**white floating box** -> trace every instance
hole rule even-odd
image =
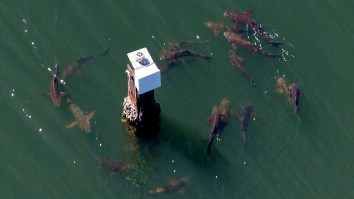
[[[131,52],[127,54],[129,59],[132,64],[134,71],[135,76],[134,78],[136,87],[139,95],[155,89],[160,87],[161,85],[161,78],[160,71],[155,64],[152,59],[147,49],[143,48],[138,50]]]

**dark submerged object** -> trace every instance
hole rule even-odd
[[[75,74],[81,74],[81,69],[82,65],[86,64],[86,63],[96,59],[100,57],[106,56],[109,53],[110,49],[111,48],[109,48],[105,50],[105,51],[98,55],[91,55],[81,58],[80,58],[74,62],[68,65],[65,69],[62,76],[64,80]]]
[[[246,102],[242,107],[240,114],[239,112],[239,117],[241,124],[242,128],[243,142],[246,147],[248,140],[248,129],[249,121],[251,117],[252,111],[253,113],[253,108],[251,103],[250,102]]]
[[[230,50],[229,53],[230,60],[230,64],[228,65],[236,66],[244,76],[252,82],[253,80],[251,76],[241,64],[245,59],[236,55],[236,53],[232,50]]]
[[[280,55],[274,55],[267,52],[263,51],[243,38],[237,34],[233,32],[224,32],[224,35],[227,40],[232,43],[232,47],[235,49],[239,46],[241,46],[248,49],[253,52],[263,56],[271,57],[275,57]]]
[[[265,41],[274,46],[277,46],[283,43],[278,42],[274,42],[271,37],[267,32],[265,32],[261,26],[262,25],[257,24],[255,20],[252,19],[252,14],[254,9],[250,9],[252,10],[248,10],[245,12],[241,12],[233,10],[225,11],[223,15],[234,21],[235,23],[233,30],[236,32],[240,30],[243,27],[247,25],[251,27],[256,33],[262,37]]]
[[[211,127],[209,140],[207,150],[208,155],[211,151],[211,146],[215,139],[219,134],[220,132],[220,127],[219,129],[221,122],[221,115],[218,107],[217,106],[213,106],[211,113],[211,117],[207,119],[212,123]]]
[[[168,51],[172,51],[181,50],[185,48],[186,47],[191,46],[195,44],[206,44],[210,41],[206,40],[204,41],[188,41],[174,42],[168,43],[168,45],[166,49]]]
[[[161,55],[160,58],[160,60],[174,60],[172,61],[177,62],[177,59],[183,57],[200,57],[206,59],[212,58],[209,56],[205,55],[189,50],[178,50],[168,51],[164,50]]]
[[[220,32],[224,32],[226,31],[231,32],[232,30],[232,28],[226,25],[225,25],[224,21],[219,22],[215,22],[209,21],[204,23],[207,27],[211,28],[213,31],[214,36],[216,37],[218,36]]]
[[[55,106],[60,107],[61,105],[61,97],[66,96],[69,94],[66,92],[61,92],[60,89],[58,77],[59,73],[58,65],[57,62],[55,66],[55,70],[53,73],[53,77],[50,84],[50,93],[44,94],[46,96],[50,98],[53,102]]]
[[[103,168],[107,169],[112,172],[127,172],[133,169],[135,168],[133,166],[128,164],[124,162],[119,160],[115,161],[106,160],[106,159],[100,157],[93,153],[92,154],[92,155],[96,164]]]
[[[299,105],[299,97],[303,95],[302,94],[299,89],[296,83],[291,83],[288,87],[290,92],[289,93],[289,97],[290,101],[292,104],[294,111],[295,114],[300,122],[301,122],[301,120],[299,116],[298,103]]]

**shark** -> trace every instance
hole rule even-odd
[[[183,177],[179,179],[170,179],[169,184],[170,185],[155,188],[149,191],[150,194],[154,194],[169,193],[178,191],[181,195],[182,194],[185,192],[185,187],[189,181],[189,178],[187,177]]]
[[[276,90],[277,93],[284,93],[287,97],[290,93],[287,82],[286,81],[284,77],[278,77],[277,80],[277,84],[278,88]]]
[[[206,59],[212,58],[209,56],[205,55],[189,50],[175,50],[169,51],[165,50],[161,52],[160,60],[173,60],[173,62],[177,62],[179,58],[184,57],[200,57]]]
[[[241,46],[248,49],[253,52],[263,56],[273,57],[280,56],[278,55],[270,54],[270,53],[263,51],[243,38],[237,34],[233,32],[224,32],[224,35],[227,40],[232,43],[232,47],[235,49],[239,46]]]
[[[180,50],[186,47],[191,46],[195,44],[206,44],[210,41],[207,40],[203,40],[205,41],[189,41],[173,42],[169,42],[167,45],[167,51],[173,51]]]
[[[277,93],[282,93],[285,95],[292,105],[294,110],[294,112],[299,121],[301,122],[301,120],[299,116],[299,112],[298,108],[299,100],[300,96],[303,96],[303,94],[299,89],[298,85],[295,83],[287,83],[284,77],[281,77],[277,78],[277,84],[278,88],[276,90]]]
[[[62,77],[63,79],[67,79],[71,76],[75,74],[79,75],[82,74],[81,70],[82,66],[88,62],[89,62],[96,59],[100,57],[102,57],[108,54],[110,50],[110,48],[109,48],[105,50],[105,51],[98,55],[91,55],[77,59],[75,62],[71,63],[64,69]]]
[[[238,113],[242,128],[243,142],[246,147],[248,140],[248,129],[249,121],[251,117],[253,112],[253,108],[251,103],[249,102],[245,102],[241,109],[242,110]]]
[[[119,160],[115,161],[113,161],[107,160],[103,158],[96,155],[97,154],[92,153],[93,158],[97,165],[99,165],[99,166],[109,170],[114,173],[117,172],[127,172],[135,168],[134,167],[134,166],[128,164],[124,162]]]
[[[223,15],[234,21],[235,23],[233,30],[237,32],[237,31],[244,26],[248,25],[250,27],[267,42],[272,45],[274,46],[278,46],[278,45],[283,43],[279,42],[274,42],[271,37],[267,32],[265,32],[261,26],[262,25],[257,24],[255,20],[252,19],[253,9],[242,12],[234,10],[225,11]]]
[[[221,122],[226,123],[227,123],[231,115],[232,111],[230,107],[230,100],[227,98],[223,98],[220,103],[219,111],[220,111]]]
[[[291,83],[288,87],[290,91],[289,97],[290,99],[290,103],[291,101],[294,111],[294,112],[300,122],[301,122],[301,120],[299,116],[298,103],[299,105],[299,97],[303,95],[300,91],[297,84],[295,83]]]
[[[72,128],[76,126],[79,126],[81,130],[88,134],[91,130],[90,124],[90,120],[93,118],[95,111],[92,112],[87,115],[84,114],[77,105],[76,105],[69,100],[66,101],[69,103],[69,108],[70,110],[73,114],[75,118],[75,121],[65,127],[68,128]]]
[[[241,72],[244,76],[252,82],[253,80],[253,78],[251,76],[241,64],[245,59],[236,55],[235,51],[231,50],[229,52],[230,62],[229,66],[236,66]]]
[[[58,76],[59,74],[58,64],[56,63],[54,72],[53,73],[53,77],[50,83],[50,92],[44,95],[50,98],[53,102],[55,106],[60,107],[61,107],[61,97],[67,96],[69,94],[66,92],[61,92],[59,84]]]
[[[225,21],[217,22],[208,21],[204,23],[207,27],[211,28],[213,31],[214,36],[217,37],[220,33],[221,32],[226,32],[224,31],[231,32],[232,30],[232,28],[228,26],[223,22]]]
[[[219,129],[221,122],[221,115],[218,106],[214,105],[212,108],[211,115],[211,117],[207,119],[211,122],[211,127],[209,139],[207,150],[208,155],[211,151],[211,146],[215,139],[219,134],[220,132],[220,127]]]

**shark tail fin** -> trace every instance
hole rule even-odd
[[[110,49],[110,48],[107,49],[103,52],[96,57],[99,57],[105,56],[109,53]]]
[[[51,98],[51,97],[50,93],[43,93],[43,96],[46,97]]]
[[[280,47],[278,46],[284,43],[281,42],[271,42],[270,44],[275,47]]]
[[[300,123],[301,123],[301,120],[298,114],[296,114],[297,117]]]
[[[69,105],[74,103],[68,98],[67,100],[66,100]]]
[[[245,10],[245,14],[249,16],[249,17],[253,17],[252,16],[254,9],[253,7],[252,9],[250,9],[246,11]]]

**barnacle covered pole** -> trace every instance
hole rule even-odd
[[[143,136],[150,136],[154,135],[158,132],[160,119],[160,111],[161,113],[160,105],[156,101],[154,95],[154,89],[160,87],[161,83],[160,76],[160,72],[154,63],[146,48],[144,48],[127,54],[133,66],[132,68],[128,63],[126,72],[128,79],[128,92],[127,97],[124,98],[123,107],[123,120],[127,125],[129,129],[134,131],[137,134]]]

